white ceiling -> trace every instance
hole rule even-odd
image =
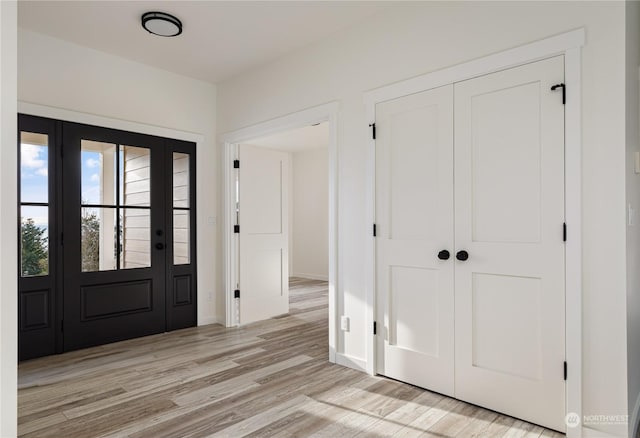
[[[342,29],[348,28],[374,14],[393,6],[393,2],[355,1],[312,1],[308,2],[244,1],[32,1],[20,0],[18,10],[19,26],[31,30],[177,73],[211,82],[217,82],[278,58],[289,52],[312,44]],[[163,38],[148,33],[141,27],[140,17],[146,11],[159,11],[171,13],[183,22],[183,34],[174,38]]]
[[[329,125],[327,121],[318,125],[305,127],[292,130],[260,138],[246,142],[247,144],[285,152],[292,152],[292,153],[319,148],[327,148],[329,140]]]

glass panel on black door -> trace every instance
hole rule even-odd
[[[117,250],[116,219],[116,209],[112,207],[83,207],[81,211],[81,241],[82,271],[86,272],[116,270]]]
[[[120,269],[127,269],[147,267],[151,267],[151,216],[150,212],[151,198],[151,150],[143,147],[120,145],[120,205],[132,208],[120,208],[121,240]]]
[[[20,135],[20,245],[21,253],[20,268],[21,277],[44,276],[49,274],[49,189],[48,179],[49,157],[49,135],[22,131]]]
[[[81,141],[82,166],[81,178],[82,190],[82,271],[87,272],[151,267],[151,235],[150,228],[151,206],[151,152],[149,148],[114,144],[88,140]]]
[[[82,272],[115,270],[117,266],[117,209],[116,186],[117,160],[116,152],[117,148],[116,144],[86,140],[82,140],[81,145],[81,238]]]
[[[190,192],[189,181],[190,177],[189,168],[189,154],[174,152],[172,161],[173,165],[173,241],[174,265],[190,264]]]
[[[125,269],[151,267],[151,234],[150,223],[151,217],[149,209],[144,209],[122,208],[120,221],[122,229],[120,263],[120,268]]]

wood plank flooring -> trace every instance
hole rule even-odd
[[[26,437],[202,437],[207,436],[248,437],[384,437],[559,437],[563,435],[528,423],[405,384],[328,363],[327,284],[319,281],[291,279],[291,311],[288,315],[230,330],[215,324],[96,347],[21,363],[19,367],[19,435]]]

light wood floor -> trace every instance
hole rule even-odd
[[[277,436],[362,437],[398,436],[463,437],[562,437],[558,433],[415,387],[328,363],[327,286],[325,282],[291,279],[291,311],[289,315],[235,329],[212,325],[126,341],[21,363],[19,367],[19,432],[20,436],[95,437],[100,436],[123,437]]]

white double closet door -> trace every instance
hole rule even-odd
[[[551,86],[564,81],[564,57],[557,57],[376,104],[376,269],[377,321],[384,321],[377,337],[377,373],[558,430],[564,430],[565,402],[564,362],[565,358],[565,250],[563,238],[564,210],[564,111],[561,92],[551,90]]]

